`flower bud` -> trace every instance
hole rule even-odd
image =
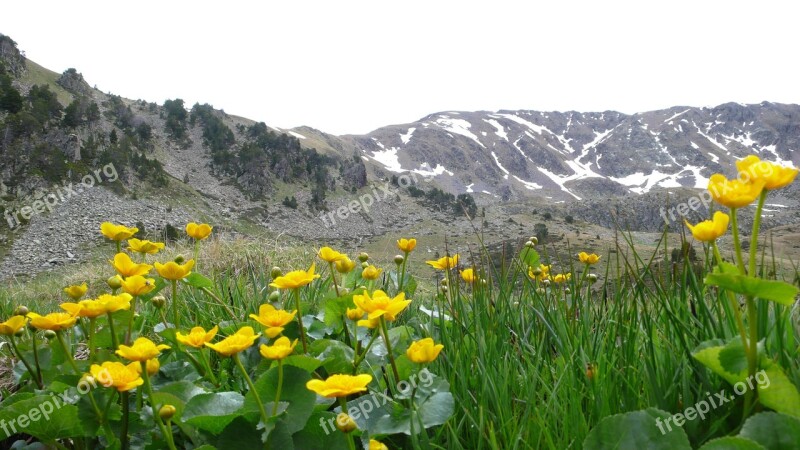
[[[543,281],[542,279],[542,283],[545,287],[549,287],[551,283],[552,282],[548,279],[544,279]]]
[[[336,428],[344,433],[349,433],[357,429],[357,425],[353,419],[346,413],[342,412],[337,415],[336,422]]]
[[[541,275],[542,274],[542,270],[538,268],[532,270],[532,274],[537,277]]]
[[[589,274],[587,277],[587,278],[591,283],[595,283],[598,279],[598,276],[595,274]]]
[[[151,300],[151,304],[155,307],[159,309],[164,307],[166,303],[166,298],[162,295],[155,295]]]
[[[405,258],[401,255],[396,255],[394,258],[394,260],[395,264],[400,265],[404,262]]]
[[[536,293],[539,295],[544,295],[546,294],[546,290],[545,289],[540,287],[536,289]]]
[[[349,294],[350,290],[349,289],[344,287],[340,287],[339,290],[340,295],[343,296]]]
[[[365,261],[366,262],[362,262],[361,265],[362,269],[364,269],[370,266],[370,264],[369,263]]]
[[[272,291],[269,295],[268,300],[272,303],[278,302],[280,299],[280,292],[276,290],[277,291]]]
[[[167,405],[162,406],[159,411],[159,417],[163,420],[169,420],[175,415],[176,411],[176,410],[175,406],[167,404]]]
[[[587,377],[590,381],[594,379],[595,373],[595,368],[593,364],[587,362],[586,367],[586,375]]]
[[[534,236],[529,238],[529,242],[533,243],[534,245],[538,244],[538,238]]]
[[[177,264],[183,264],[185,261],[185,259],[183,255],[178,255],[174,258],[174,262]]]
[[[122,285],[121,283],[122,281],[121,277],[119,275],[115,275],[107,279],[107,283],[109,287],[113,290],[119,289]]]
[[[14,333],[15,338],[16,337],[21,337],[25,334],[25,330],[23,326]]]
[[[18,316],[27,316],[30,311],[29,310],[26,306],[18,306],[13,313],[13,315]]]
[[[45,330],[43,334],[44,334],[44,336],[47,340],[51,340],[55,338],[57,336],[55,331],[51,330]]]
[[[271,270],[271,276],[273,279],[282,276],[283,273],[282,272],[281,268],[277,266],[274,266]]]
[[[533,248],[535,245],[533,242],[529,241],[528,241],[525,243],[525,247],[529,248]]]
[[[443,286],[447,286],[448,284],[448,280],[447,278],[443,278],[440,282],[441,285]]]
[[[441,286],[441,289],[442,293],[447,293],[448,289],[449,288],[445,285]]]
[[[369,255],[365,252],[361,252],[358,256],[358,260],[363,263],[364,262],[365,262],[369,259]]]
[[[565,294],[569,295],[571,292],[572,291],[568,288],[565,288],[564,291]]]
[[[485,279],[481,279],[480,282],[482,286],[488,286],[488,281]]]

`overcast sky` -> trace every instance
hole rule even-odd
[[[29,58],[59,73],[72,66],[99,89],[126,97],[162,103],[167,98],[182,98],[190,105],[197,101],[280,128],[308,125],[334,134],[365,133],[384,125],[406,123],[438,111],[518,109],[640,112],[677,105],[709,106],[730,101],[800,103],[797,24],[800,7],[793,1],[557,1],[357,1],[139,1],[135,2],[14,0],[3,3],[0,32],[12,37]]]

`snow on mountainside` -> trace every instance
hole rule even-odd
[[[711,108],[674,107],[669,109],[630,115],[610,111],[593,113],[518,111],[476,112],[444,112],[430,115],[414,123],[380,128],[365,136],[345,136],[365,158],[387,173],[412,172],[435,177],[436,182],[454,192],[480,192],[505,198],[539,196],[557,201],[577,200],[630,193],[645,194],[657,188],[706,187],[710,175],[716,172],[732,173],[733,161],[753,152],[768,160],[797,165],[800,161],[800,106],[764,102],[756,105],[726,104]]]

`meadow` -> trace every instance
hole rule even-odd
[[[759,239],[761,209],[770,191],[792,183],[798,171],[757,160],[744,159],[735,179],[712,177],[709,189],[720,210],[710,220],[688,226],[684,242],[675,249],[668,248],[666,231],[658,253],[640,254],[632,236],[624,231],[619,247],[602,251],[583,247],[564,259],[535,238],[506,245],[501,256],[489,251],[476,234],[473,254],[445,254],[429,262],[419,255],[416,238],[397,236],[397,255],[343,254],[323,244],[308,252],[276,242],[258,244],[216,241],[212,225],[188,223],[183,241],[166,245],[133,237],[137,230],[108,221],[100,231],[108,240],[102,262],[78,268],[68,276],[0,291],[0,356],[3,360],[0,446],[17,449],[172,448],[377,449],[793,449],[800,448],[800,319],[797,268],[776,266],[768,241]],[[737,211],[756,202],[754,229],[739,230]],[[723,235],[733,235],[733,248],[721,249],[715,243]],[[748,234],[751,245],[743,245],[741,235]],[[61,304],[49,300],[57,291]]]

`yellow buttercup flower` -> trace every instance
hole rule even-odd
[[[368,319],[376,319],[383,316],[386,320],[391,321],[395,320],[397,315],[405,309],[411,302],[411,300],[405,300],[405,293],[401,292],[396,297],[390,298],[383,290],[376,290],[371,297],[366,291],[363,295],[353,295],[354,303],[368,315]]]
[[[137,227],[129,228],[123,225],[119,225],[109,222],[105,222],[101,224],[100,230],[102,234],[111,240],[118,241],[129,239],[139,231]]]
[[[558,284],[564,283],[570,280],[572,274],[570,273],[562,274],[564,273],[560,273],[558,274],[557,274],[552,277],[552,281]]]
[[[402,238],[397,241],[397,245],[398,249],[406,253],[409,253],[415,249],[417,243],[415,238],[408,239]]]
[[[113,261],[109,261],[112,265],[123,278],[146,274],[149,273],[153,266],[146,264],[135,263],[127,253],[120,252],[115,255]]]
[[[132,276],[125,279],[121,282],[123,290],[127,293],[133,296],[140,296],[148,293],[155,289],[155,279],[151,278],[146,278],[137,274],[136,276]]]
[[[370,265],[362,270],[362,278],[369,280],[376,280],[380,275],[383,269],[378,268],[373,265]]]
[[[358,320],[357,322],[357,326],[361,327],[365,327],[369,329],[376,329],[379,325],[380,327],[380,317],[379,317],[372,319],[368,319]]]
[[[536,279],[539,281],[541,281],[548,278],[551,266],[549,265],[540,264],[538,268],[538,275],[535,268],[530,267],[528,271],[528,276],[532,279]]]
[[[319,249],[317,256],[321,259],[329,263],[332,263],[340,260],[346,258],[346,255],[334,250],[329,247],[323,247]]]
[[[146,370],[148,375],[151,376],[157,374],[160,369],[160,361],[156,358],[154,358],[146,361]],[[130,364],[135,367],[136,372],[141,375],[141,364]]]
[[[435,344],[433,338],[426,338],[412,343],[407,350],[406,355],[412,362],[423,364],[421,363],[429,363],[435,360],[443,348],[443,344]]]
[[[213,227],[205,223],[199,224],[192,222],[186,225],[186,232],[188,236],[197,240],[204,240],[212,233]]]
[[[369,446],[368,450],[388,450],[388,447],[384,444],[379,441],[372,439],[371,438],[369,442]]]
[[[591,264],[589,265],[595,264],[598,262],[601,257],[600,256],[593,253],[592,254],[588,254],[585,252],[580,252],[578,256],[580,261],[585,264]]]
[[[165,248],[165,244],[160,242],[153,242],[148,240],[128,239],[128,246],[129,244],[128,250],[139,253],[148,254],[154,254]]]
[[[357,307],[353,309],[347,307],[346,314],[348,318],[349,319],[353,321],[356,321],[360,319],[364,316],[365,313],[361,308]]]
[[[372,376],[367,374],[354,375],[337,374],[329,377],[325,380],[314,379],[307,382],[306,387],[321,396],[330,398],[343,397],[353,394],[367,391],[367,385],[373,380]]]
[[[786,167],[766,161],[761,161],[756,155],[751,155],[736,163],[736,165],[741,177],[747,178],[751,182],[763,181],[765,183],[764,188],[770,190],[778,189],[786,186],[792,183],[798,174],[799,170],[792,167]]]
[[[27,319],[25,316],[16,315],[4,322],[0,323],[0,335],[10,336],[15,334],[20,329],[25,326]]]
[[[73,327],[77,320],[77,316],[66,312],[55,312],[44,316],[34,313],[29,313],[28,316],[31,320],[31,325],[36,328],[42,330],[60,331]]]
[[[729,180],[723,175],[719,174],[713,174],[709,180],[708,189],[712,197],[717,203],[730,208],[738,208],[746,206],[753,202],[759,196],[765,185],[765,180],[754,180],[751,182],[744,182],[739,179]]]
[[[476,279],[474,272],[472,268],[469,268],[459,272],[463,280],[468,283],[473,283],[477,280]]]
[[[708,220],[701,222],[694,226],[685,220],[685,224],[690,230],[695,239],[705,242],[713,241],[725,234],[727,230],[729,222],[729,216],[721,211],[716,211],[713,217],[713,220]]]
[[[173,261],[168,261],[165,265],[155,261],[155,267],[158,274],[163,278],[174,281],[180,280],[191,274],[191,270],[196,262],[192,259],[181,265]]]
[[[129,293],[122,293],[118,295],[103,294],[98,297],[96,301],[103,304],[107,313],[113,313],[122,310],[129,310],[131,305],[132,297]]]
[[[64,292],[71,298],[74,300],[78,300],[85,295],[88,289],[88,285],[85,282],[80,285],[72,285],[64,288]]]
[[[107,362],[102,362],[102,365],[93,364],[90,368],[90,373],[92,377],[105,387],[114,387],[120,392],[124,392],[129,391],[143,384],[144,382],[137,368],[140,370],[140,364],[135,362],[127,365],[117,362]]]
[[[292,354],[299,339],[295,339],[292,343],[287,337],[280,337],[273,345],[269,346],[262,344],[260,347],[260,353],[264,358],[276,360],[281,360]]]
[[[245,350],[253,345],[255,341],[259,338],[260,333],[256,334],[255,333],[252,327],[246,326],[240,329],[234,334],[215,344],[209,343],[205,343],[206,346],[214,350],[224,356],[230,356]]]
[[[204,328],[198,326],[191,329],[188,335],[185,335],[180,332],[176,332],[176,338],[181,344],[196,348],[203,348],[206,343],[211,341],[216,335],[218,331],[218,326],[215,326],[211,329],[207,333]]]
[[[346,257],[335,262],[335,269],[340,273],[345,274],[351,272],[355,267],[356,263],[345,256]]]
[[[120,345],[118,350],[115,353],[119,356],[129,360],[141,362],[150,360],[159,356],[162,350],[170,349],[172,347],[162,344],[157,345],[148,338],[138,337],[131,346]]]
[[[295,289],[306,285],[310,283],[315,279],[320,277],[320,275],[314,273],[315,268],[315,264],[312,264],[308,271],[296,270],[298,271],[292,271],[282,276],[280,276],[274,279],[270,286],[282,289]]]
[[[438,270],[448,270],[453,268],[458,265],[459,256],[460,255],[456,254],[451,257],[445,256],[437,260],[426,261],[427,264]]]
[[[107,313],[106,305],[104,302],[100,302],[96,300],[81,300],[79,303],[72,303],[69,302],[60,304],[60,308],[66,311],[70,314],[78,317],[95,318]]]
[[[259,315],[251,314],[248,316],[266,328],[265,334],[271,339],[276,337],[283,331],[284,327],[294,319],[297,311],[288,312],[288,311],[274,308],[271,304],[262,304],[259,308]]]

